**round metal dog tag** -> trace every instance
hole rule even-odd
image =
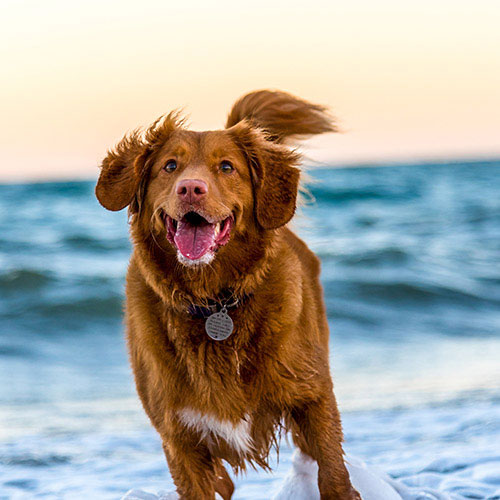
[[[215,313],[209,316],[206,320],[205,324],[205,328],[206,332],[210,338],[219,341],[227,339],[231,335],[233,331],[233,323],[232,319],[228,316],[226,308],[224,308],[219,312]]]

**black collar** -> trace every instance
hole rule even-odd
[[[224,308],[229,309],[235,308],[241,301],[235,297],[233,291],[229,290],[224,290],[218,297],[217,299],[209,298],[202,304],[197,304],[191,303],[188,307],[187,313],[194,318],[207,318],[213,314],[220,311]]]

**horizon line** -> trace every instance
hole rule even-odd
[[[500,163],[500,155],[473,155],[475,156],[445,157],[414,158],[405,160],[395,158],[391,159],[359,161],[354,160],[350,161],[342,161],[338,160],[329,162],[309,160],[306,157],[304,163],[305,167],[304,170],[310,171],[314,169],[340,169],[373,168],[416,166],[449,165],[490,163]],[[0,186],[18,185],[43,184],[77,182],[93,182],[97,180],[98,174],[94,177],[88,176],[66,176],[62,175],[57,177],[31,178],[24,179],[20,178],[4,179],[0,178]],[[96,166],[96,175],[99,171],[99,167]]]

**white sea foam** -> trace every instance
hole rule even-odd
[[[450,496],[439,491],[441,481],[437,476],[433,475],[427,479],[428,484],[421,478],[417,480],[410,478],[403,482],[392,479],[388,475],[374,467],[369,467],[360,460],[349,455],[346,459],[346,464],[353,485],[361,495],[363,500],[451,500]],[[320,496],[317,481],[318,467],[316,462],[306,455],[297,450],[293,454],[292,465],[278,491],[274,496],[272,500],[320,500]],[[154,494],[139,490],[130,490],[121,500],[174,500],[178,498],[175,492],[161,492]]]
[[[321,500],[317,483],[318,467],[316,462],[306,455],[297,450],[293,453],[292,466],[287,475],[278,493],[274,496],[273,500]],[[364,500],[401,500],[402,496],[395,490],[391,484],[393,482],[389,477],[384,474],[369,468],[361,461],[353,457],[347,457],[346,461],[346,465],[349,472],[352,484],[361,495]]]

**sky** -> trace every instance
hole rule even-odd
[[[305,150],[310,158],[324,164],[336,165],[500,156],[500,2],[496,0],[429,0],[269,1],[255,0],[251,2],[185,0],[181,2],[166,0],[118,1],[6,0],[0,1],[0,180],[75,178],[95,178],[104,154],[129,130],[149,124],[160,115],[177,108],[183,108],[195,130],[221,128],[232,103],[243,94],[260,88],[283,89],[312,101],[330,106],[343,132],[313,139]]]

